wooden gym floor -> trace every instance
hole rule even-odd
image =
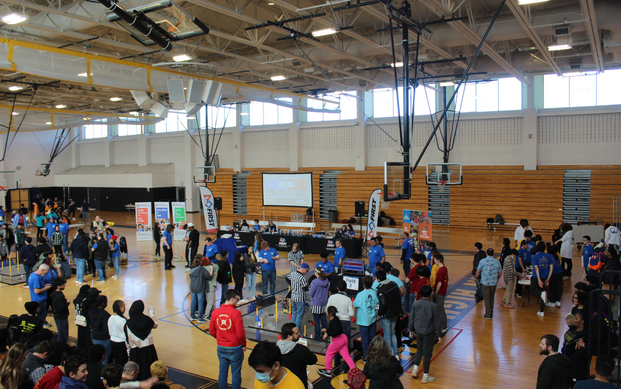
[[[471,273],[475,242],[480,241],[484,248],[493,247],[499,252],[503,236],[513,238],[513,230],[493,231],[434,226],[432,238],[445,256],[450,278],[447,305],[450,329],[443,343],[435,346],[430,372],[437,380],[430,386],[441,388],[456,388],[468,383],[471,388],[491,387],[512,389],[535,386],[537,370],[542,360],[538,353],[540,336],[549,333],[555,334],[561,338],[566,328],[563,317],[570,309],[573,284],[583,279],[579,253],[574,253],[574,274],[570,281],[565,281],[562,308],[546,308],[545,317],[538,317],[536,313],[538,305],[528,304],[523,309],[521,303],[527,299],[512,299],[516,309],[508,310],[499,306],[504,290],[497,290],[493,321],[483,320],[483,303],[474,305],[473,284],[467,275]],[[175,242],[173,249],[178,268],[165,272],[162,263],[153,259],[154,242],[135,242],[135,215],[121,212],[91,212],[91,219],[96,215],[116,223],[115,234],[127,237],[129,253],[128,265],[121,267],[120,279],[116,280],[110,278],[104,283],[92,282],[90,275],[84,279],[108,296],[110,313],[113,300],[122,299],[129,306],[134,300],[142,299],[147,306],[154,306],[159,326],[153,333],[159,357],[170,367],[189,373],[217,380],[218,368],[215,339],[192,325],[188,318],[190,300],[188,294],[189,281],[183,257],[184,242]],[[24,312],[23,304],[29,300],[29,291],[18,286],[10,286],[0,283],[0,315],[7,317],[11,314]],[[401,358],[408,372],[400,378],[406,388],[420,387],[421,383],[410,376],[414,350],[406,349]],[[387,249],[394,246],[394,241],[388,240],[386,244],[387,260],[400,269],[400,250]],[[254,371],[245,363],[242,372],[242,387],[253,388]],[[68,283],[64,294],[72,300],[79,291],[73,277]],[[319,379],[316,369],[323,367],[324,358],[320,356],[318,365],[310,367],[309,382]],[[285,253],[281,253],[281,259],[277,266],[279,275],[289,272]],[[204,231],[202,214],[189,214],[189,219]],[[307,255],[305,260],[312,265],[318,260],[318,255]],[[77,334],[76,326],[70,324],[70,336],[74,338]],[[347,387],[333,379],[333,388]],[[202,253],[204,238],[208,235],[202,234],[200,249]],[[51,329],[55,331],[53,319],[49,318]],[[545,239],[550,239],[549,233],[542,233]],[[532,226],[537,234],[537,226]],[[70,308],[73,316],[73,304]]]

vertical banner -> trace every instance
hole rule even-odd
[[[432,241],[432,212],[421,212],[419,224],[419,240]]]
[[[432,241],[432,221],[431,212],[403,210],[403,231],[408,233],[415,243],[415,249],[417,249],[421,243],[420,241]],[[424,247],[427,244],[422,243]]]
[[[186,223],[186,215],[185,202],[172,202],[171,204],[172,208],[173,222],[175,226],[174,235],[174,240],[181,240],[185,237],[186,231],[182,228]]]
[[[206,187],[199,187],[201,196],[201,201],[203,206],[206,228],[207,233],[216,233],[218,228],[217,216],[216,214],[213,195],[210,189]]]
[[[154,205],[155,214],[155,218],[158,222],[162,233],[166,228],[169,223],[170,225],[170,208],[168,202],[155,202]]]
[[[137,241],[144,241],[153,239],[152,229],[151,212],[151,202],[135,202],[135,209],[137,232]]]
[[[371,238],[377,236],[377,230],[379,214],[379,207],[380,203],[381,189],[375,189],[372,193],[369,199],[368,208],[368,217],[367,228],[366,241],[369,242]]]

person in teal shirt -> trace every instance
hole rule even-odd
[[[371,288],[373,281],[373,277],[369,276],[364,276],[362,279],[362,283],[364,290],[358,293],[353,303],[353,307],[356,308],[356,320],[360,330],[363,355],[363,362],[366,362],[366,357],[369,346],[376,334],[377,320],[376,307],[379,303],[376,291]]]
[[[45,221],[46,219],[44,215],[43,214],[39,214],[36,218],[37,234],[37,238],[41,237],[44,235],[45,227]]]

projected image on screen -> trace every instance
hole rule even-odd
[[[291,174],[287,173],[263,173],[263,206],[286,206],[311,207],[313,202],[312,181],[312,173]]]

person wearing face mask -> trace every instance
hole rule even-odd
[[[298,377],[285,367],[281,365],[282,361],[282,356],[280,348],[274,344],[266,341],[260,341],[254,348],[248,359],[248,363],[255,371],[255,380],[254,389],[270,388],[305,389],[303,384]]]

